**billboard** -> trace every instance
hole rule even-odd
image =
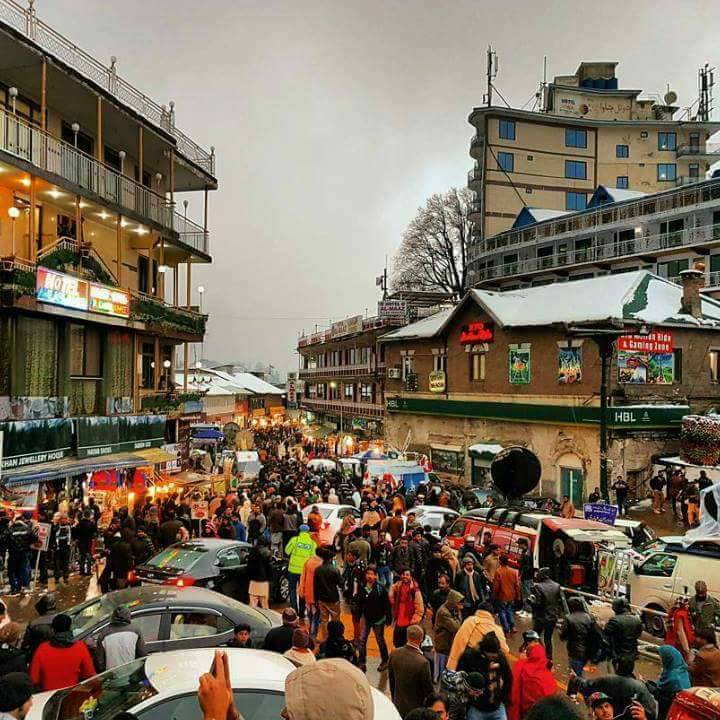
[[[166,419],[165,415],[131,415],[111,417],[103,416],[77,418],[77,441],[79,458],[103,456],[117,452],[131,451],[162,446],[165,442],[164,437],[165,433]]]
[[[627,335],[618,337],[617,351],[672,354],[673,350],[673,336],[671,332],[664,331],[662,332],[653,332],[646,335]]]
[[[89,306],[88,302],[88,288],[89,284],[86,280],[50,270],[43,267],[38,267],[36,282],[36,296],[39,301],[72,309],[87,311]]]
[[[330,332],[331,338],[341,337],[342,336],[362,332],[363,326],[363,315],[357,315],[352,317],[336,322],[331,325]]]
[[[405,300],[386,300],[378,301],[378,315],[382,318],[403,321],[406,319],[407,304]]]
[[[93,283],[89,284],[89,311],[107,315],[127,318],[130,314],[130,294],[123,290]]]
[[[63,418],[55,419],[42,419],[11,422],[0,422],[0,430],[3,436],[2,469],[5,470],[62,459],[71,453],[72,447],[72,420]]]

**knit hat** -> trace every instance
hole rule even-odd
[[[326,720],[331,717],[335,720],[374,720],[374,706],[370,684],[364,673],[344,659],[333,658],[300,667],[287,676],[285,683],[286,710],[289,720]],[[328,688],[332,688],[332,692],[328,692]]]
[[[486,686],[486,682],[484,676],[478,672],[469,672],[465,678],[465,684],[468,690],[472,693],[478,694],[484,691]]]
[[[296,628],[293,633],[292,638],[292,646],[295,648],[306,649],[309,645],[309,635],[307,631],[302,628]]]
[[[304,531],[306,532],[310,530],[309,526],[306,524],[301,524],[299,527],[299,531]]]
[[[0,712],[7,713],[18,709],[24,705],[32,696],[34,689],[29,676],[26,673],[16,672],[5,674],[0,685]]]

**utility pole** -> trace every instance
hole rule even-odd
[[[608,465],[608,367],[612,357],[615,338],[611,335],[599,335],[593,337],[598,346],[601,363],[600,413],[600,492],[602,497],[609,499]]]

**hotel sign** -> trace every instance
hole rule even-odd
[[[128,292],[119,289],[93,283],[89,284],[89,311],[119,317],[128,318],[130,314],[130,296]]]
[[[331,325],[330,332],[331,338],[335,338],[356,333],[362,332],[363,326],[363,315],[357,315],[352,317],[336,322]]]

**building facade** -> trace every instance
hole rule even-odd
[[[468,186],[475,194],[471,215],[476,239],[493,236],[510,228],[523,208],[538,208],[561,212],[584,209],[598,185],[650,193],[705,178],[712,163],[720,159],[719,147],[707,141],[720,127],[718,123],[694,119],[674,119],[677,112],[674,95],[669,93],[663,104],[639,97],[641,91],[619,89],[614,63],[582,63],[574,75],[557,77],[545,87],[542,111],[529,111],[492,106],[475,108],[468,118],[477,131],[471,140],[470,153],[475,163],[468,176]]]
[[[34,457],[7,443],[8,436],[21,436],[19,423],[62,424],[62,439],[47,430],[47,447],[36,447],[36,456],[46,459],[79,454],[78,418],[96,418],[88,424],[119,428],[143,424],[141,413],[175,411],[194,399],[174,383],[176,349],[186,344],[203,340],[207,318],[191,306],[192,265],[210,262],[206,193],[216,188],[214,151],[206,151],[176,127],[174,103],[160,106],[120,76],[114,60],[107,68],[36,17],[35,9],[0,0],[0,55],[7,60],[0,71],[0,381],[0,422],[5,431],[4,481],[20,466],[35,465]],[[197,192],[206,209],[202,223],[195,223],[177,211],[178,193]],[[106,442],[96,455],[112,454],[118,443]],[[184,288],[180,287],[180,267],[184,268]],[[61,470],[47,474],[62,478]],[[72,442],[66,448],[68,427]]]
[[[711,179],[649,195],[600,187],[594,192],[587,210],[537,219],[530,210],[521,212],[513,229],[478,241],[473,248],[474,265],[468,276],[470,286],[502,289],[511,289],[643,269],[678,282],[681,271],[702,262],[705,273],[705,292],[714,293],[720,290],[720,179]]]
[[[517,444],[535,451],[543,467],[541,494],[556,497],[566,494],[581,502],[599,482],[601,361],[597,337],[618,337],[609,362],[609,476],[626,475],[632,487],[647,481],[654,457],[677,452],[681,417],[689,412],[705,412],[717,404],[720,303],[706,297],[700,305],[699,284],[694,286],[698,298],[692,310],[683,304],[683,289],[650,273],[639,272],[503,293],[473,289],[455,309],[384,335],[386,370],[397,369],[400,378],[386,380],[386,436],[389,442],[430,455],[435,471],[460,482],[479,484],[485,480],[493,457],[504,447]]]

